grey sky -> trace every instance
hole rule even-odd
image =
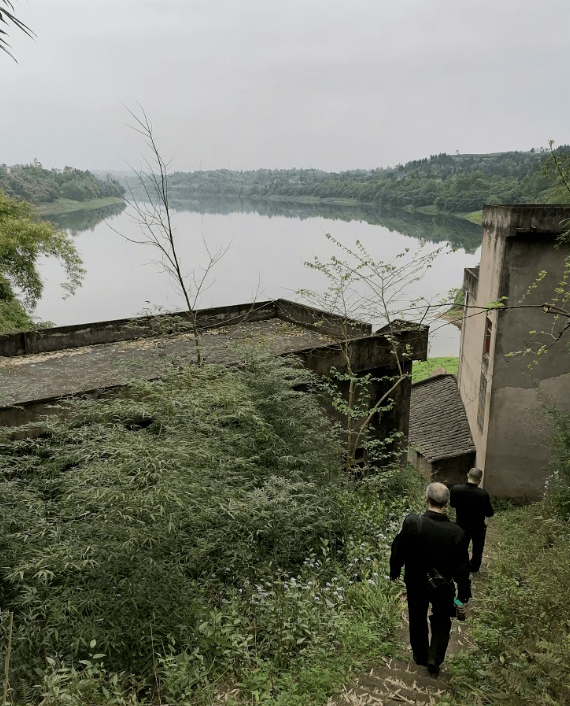
[[[569,143],[570,1],[558,0],[246,0],[15,0],[16,13],[38,34],[34,42],[13,29],[10,41],[19,63],[0,55],[0,163],[26,163],[38,158],[46,167],[72,166],[97,169],[121,169],[140,160],[142,141],[125,126],[129,118],[122,103],[134,109],[138,100],[145,108],[175,169],[255,168],[318,167],[329,170],[386,166],[440,152],[492,152],[546,145],[549,139]]]

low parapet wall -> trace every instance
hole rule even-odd
[[[279,299],[274,301],[276,308],[276,317],[303,326],[320,331],[335,338],[350,338],[372,334],[372,325],[364,322],[335,315],[306,305],[293,302],[283,299]]]
[[[29,331],[0,335],[0,356],[9,357],[40,353],[45,353],[99,344],[112,343],[155,336],[184,329],[191,320],[189,312],[177,312],[166,314],[130,318]],[[246,318],[250,321],[265,320],[277,316],[275,300],[262,302],[205,309],[197,311],[197,322],[200,329],[236,324]]]
[[[0,357],[10,357],[57,351],[101,344],[132,340],[174,333],[187,327],[191,319],[189,312],[172,313],[82,324],[0,335]],[[332,335],[338,334],[348,321],[348,331],[352,337],[370,334],[372,330],[371,325],[355,320],[345,320],[341,317],[323,312],[308,306],[282,299],[221,307],[197,310],[198,329],[205,329],[238,324],[245,320],[252,322],[278,318]]]

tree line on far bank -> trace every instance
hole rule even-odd
[[[480,210],[485,204],[502,203],[552,203],[559,195],[553,188],[553,164],[548,150],[529,150],[477,155],[449,155],[444,153],[394,167],[369,170],[357,169],[334,173],[316,169],[262,169],[251,171],[234,171],[226,169],[192,172],[175,172],[169,176],[169,188],[173,196],[183,199],[219,196],[244,198],[278,196],[294,198],[311,197],[322,199],[355,199],[362,203],[384,206],[419,208],[429,206],[441,212],[470,212]],[[570,146],[564,144],[554,151],[560,156],[570,153]],[[135,187],[134,180],[126,179],[129,186]]]
[[[33,164],[12,166],[0,165],[0,188],[9,197],[23,199],[35,204],[55,201],[60,198],[82,201],[113,196],[122,196],[125,192],[124,187],[109,175],[104,181],[97,178],[90,172],[66,166],[63,170],[43,168],[40,162],[35,160]]]

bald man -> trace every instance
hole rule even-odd
[[[400,577],[401,569],[405,567],[404,579],[406,586],[408,605],[410,641],[415,664],[426,666],[431,676],[437,676],[447,649],[451,628],[451,617],[456,614],[451,591],[455,594],[457,585],[457,599],[465,605],[471,596],[471,585],[469,577],[469,562],[463,530],[445,515],[449,505],[450,493],[447,487],[440,483],[432,483],[427,487],[425,499],[427,510],[422,516],[412,515],[405,518],[400,531],[393,541],[390,560],[390,577],[393,581]],[[427,569],[436,569],[450,584],[450,594],[433,598],[428,593]],[[431,642],[429,638],[427,615],[431,602],[431,613],[429,620],[431,627]]]

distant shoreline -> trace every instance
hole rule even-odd
[[[59,215],[76,211],[85,210],[90,210],[100,208],[114,204],[124,203],[124,199],[121,197],[110,196],[106,197],[93,199],[83,201],[79,201],[68,199],[58,199],[53,202],[48,202],[36,204],[36,207],[41,216],[54,215]]]

